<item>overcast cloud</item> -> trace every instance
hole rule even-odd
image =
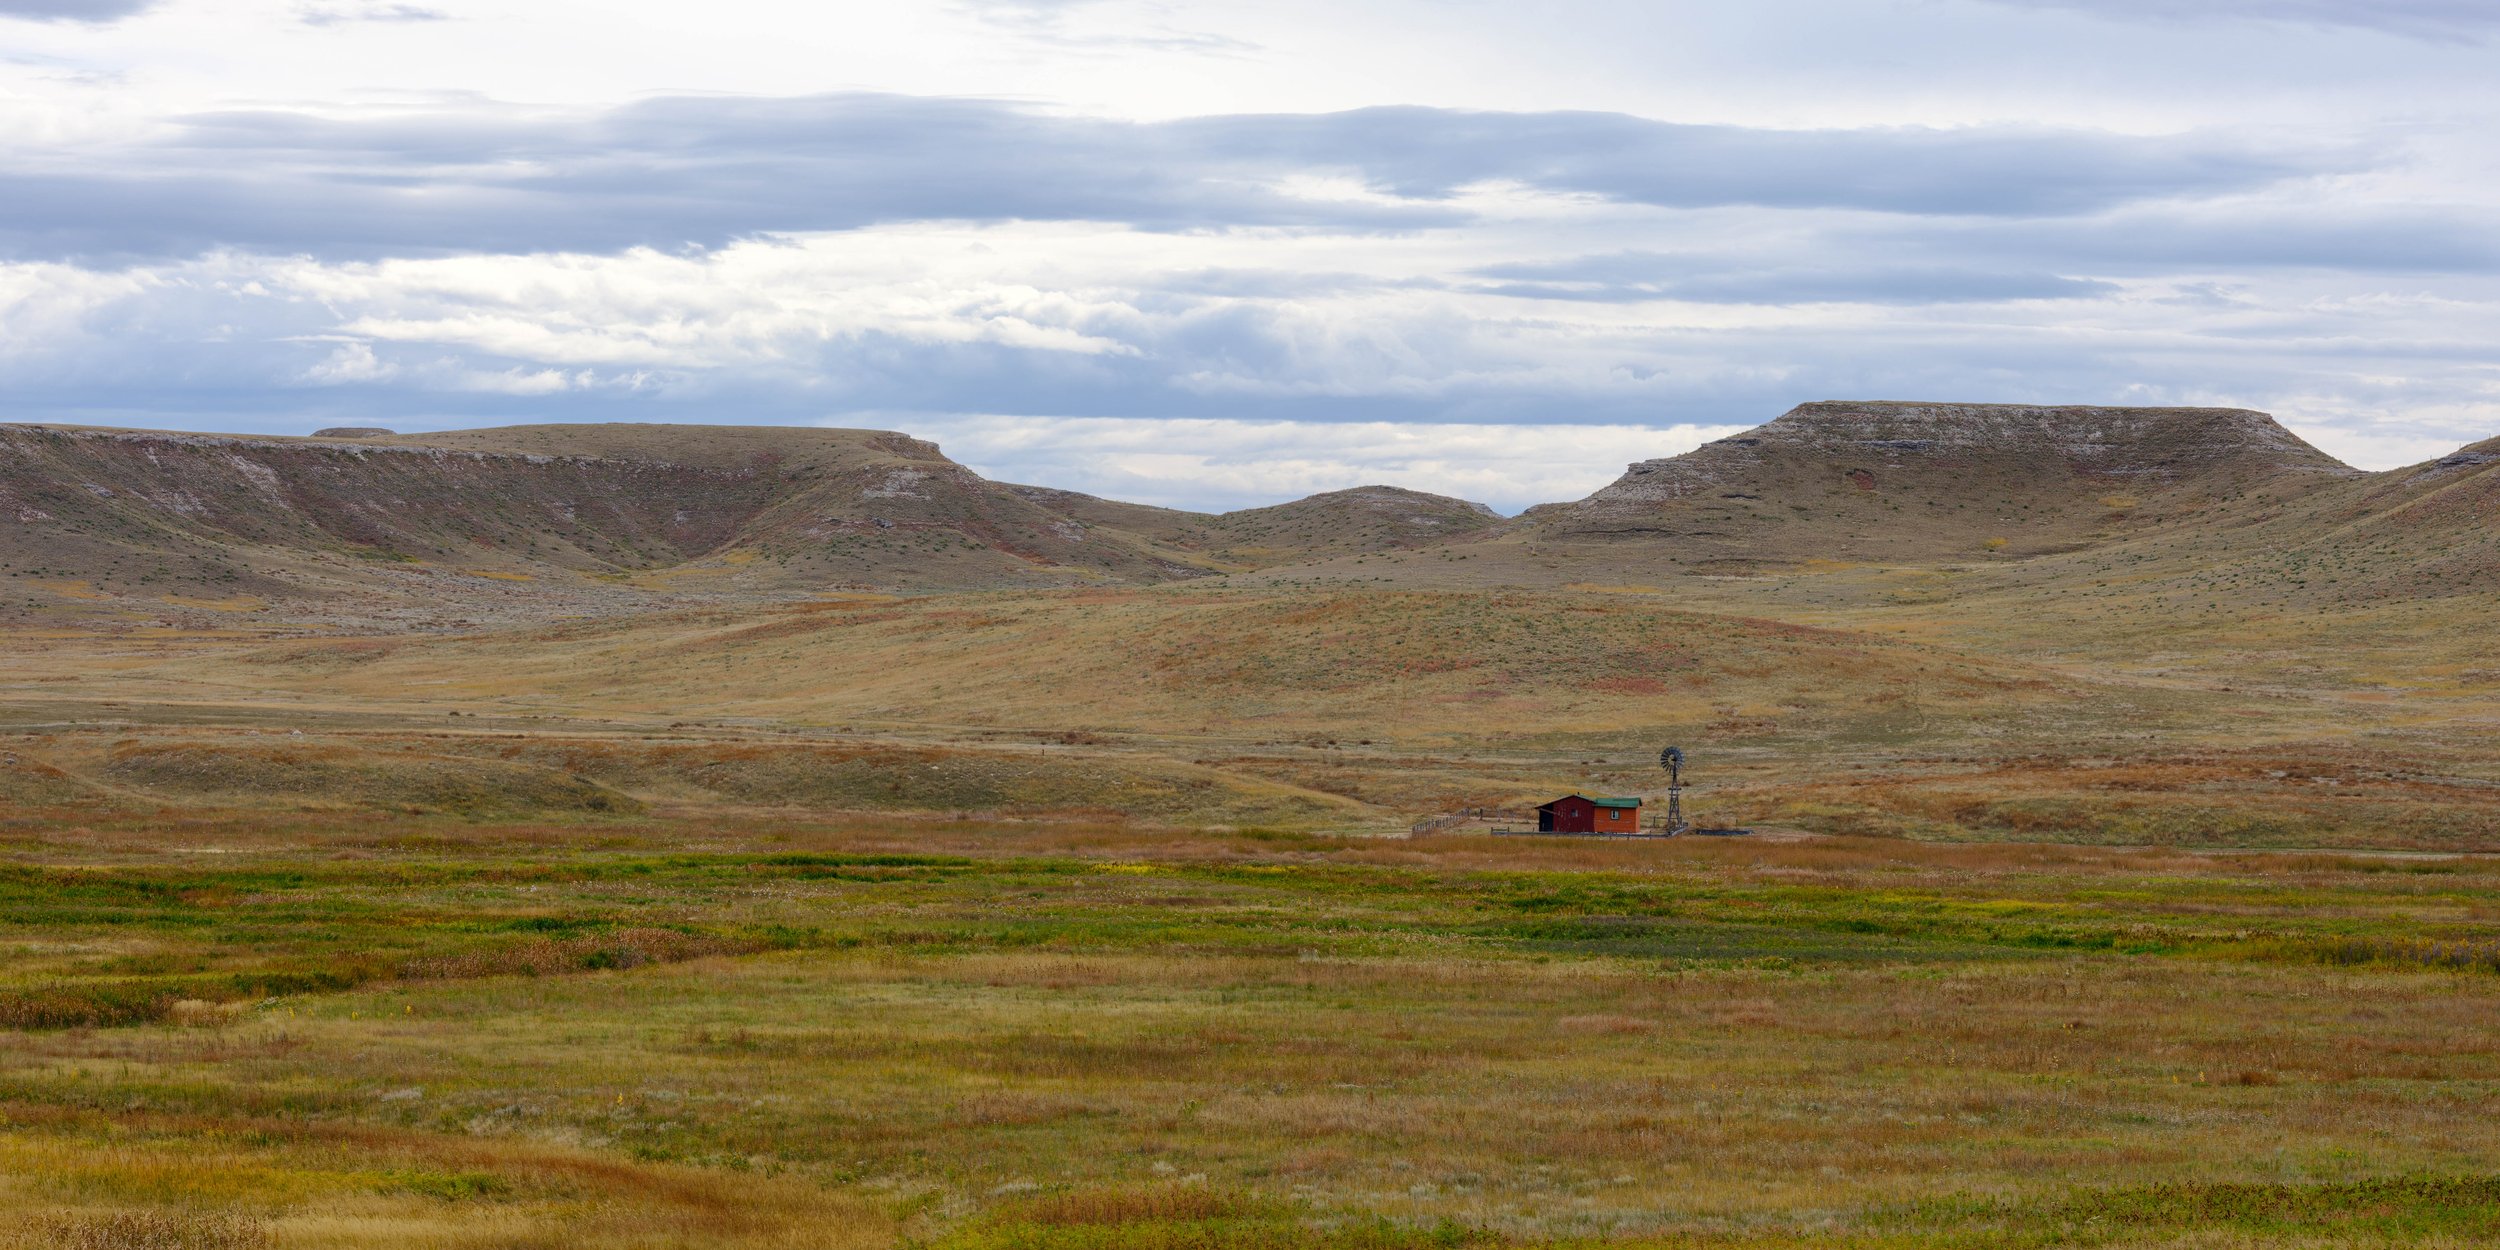
[[[0,0],[0,18],[45,21],[109,22],[133,15],[153,6],[156,0]]]
[[[1996,3],[2039,8],[2059,8],[2118,20],[2193,21],[2261,20],[2350,27],[2435,39],[2481,38],[2500,28],[2500,10],[2486,0],[1991,0]]]
[[[2368,168],[2364,151],[2199,135],[2135,137],[2018,127],[1798,131],[1679,125],[1614,114],[1502,114],[1405,107],[1319,115],[1261,115],[1140,123],[1062,117],[993,102],[875,95],[782,99],[658,98],[583,117],[541,117],[495,108],[341,120],[300,112],[239,112],[177,117],[142,142],[24,150],[0,177],[0,244],[20,257],[151,257],[231,249],[341,257],[713,247],[747,236],[835,231],[920,219],[1094,221],[1158,230],[1275,226],[1367,231],[1465,226],[1483,217],[1452,203],[1464,190],[1492,185],[1662,208],[1824,208],[1957,217],[2069,215],[2147,200],[2211,197]]]
[[[425,428],[530,420],[769,421],[905,427],[999,476],[1184,506],[1237,506],[1381,479],[1512,507],[1583,493],[1621,469],[1822,397],[2217,404],[2263,407],[2357,464],[2405,464],[2500,431],[2500,164],[2498,15],[2483,3],[2223,0],[2188,7],[2114,0],[1766,0],[1751,6],[1561,0],[1547,22],[1476,3],[928,3],[825,14],[770,3],[540,0],[491,8],[362,0],[167,0],[161,5],[1,0],[14,50],[0,65],[0,391],[8,418],[295,432],[341,422]]]

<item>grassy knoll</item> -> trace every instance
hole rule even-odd
[[[12,820],[0,898],[0,1244],[132,1246],[1413,1246],[1631,1244],[1922,1246],[2475,1245],[2500,1234],[2493,961],[2500,867],[2486,861],[1853,841],[1623,845],[1207,834],[1078,822],[610,818],[510,825],[438,816],[303,814]]]

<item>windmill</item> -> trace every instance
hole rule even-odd
[[[1687,831],[1689,827],[1682,817],[1680,802],[1682,788],[1681,771],[1686,756],[1678,746],[1668,746],[1662,750],[1659,759],[1660,766],[1669,773],[1668,802],[1664,831],[1667,836],[1674,836]]]

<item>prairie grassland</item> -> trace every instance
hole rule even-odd
[[[1455,592],[1177,588],[836,601],[670,613],[462,636],[240,638],[155,634],[0,639],[13,673],[0,687],[0,724],[24,728],[0,763],[0,801],[190,808],[288,803],[511,820],[539,815],[783,811],[1127,816],[1176,826],[1392,831],[1457,807],[1518,808],[1570,789],[1654,794],[1659,743],[1694,748],[1710,819],[1835,833],[2282,848],[2500,850],[2500,686],[2472,651],[2474,599],[2298,614],[2156,610],[2113,624],[2098,593],[2050,593],[2020,571],[1918,571],[1918,602],[1896,603],[1905,571],[1849,567],[1785,578],[1705,579],[1669,591]]]
[[[2500,1233],[2499,1053],[2488,1038],[2500,977],[2442,954],[2489,944],[2500,925],[2500,864],[2479,860],[1908,843],[1877,839],[1632,845],[1201,834],[1114,823],[603,819],[508,825],[408,815],[96,816],[76,825],[21,811],[0,882],[0,998],[20,1012],[0,1048],[0,1244],[138,1246],[1358,1246],[1628,1244],[1927,1246],[2475,1245]]]
[[[55,819],[202,818],[285,809],[350,817],[432,815],[507,824],[517,819],[750,820],[765,812],[826,822],[879,812],[1018,820],[1137,820],[1171,827],[1399,833],[1420,818],[1469,807],[1519,811],[1559,792],[1653,793],[1660,776],[1645,743],[1489,745],[1440,753],[1385,742],[1320,738],[1222,742],[1072,734],[802,732],[768,727],[621,728],[612,725],[457,719],[458,730],[393,722],[360,729],[320,728],[317,712],[259,713],[259,724],[315,724],[313,733],[215,725],[83,725],[0,738],[0,801],[55,812]],[[2242,746],[2088,740],[2055,752],[1977,742],[1942,753],[1761,741],[1711,744],[1706,783],[1686,798],[1706,823],[1930,840],[2031,839],[2118,846],[2485,851],[2500,848],[2500,743],[2460,733],[2450,741],[2281,740]]]
[[[1314,735],[1431,744],[1554,735],[1578,740],[1591,724],[1703,726],[1765,708],[1819,734],[1902,714],[2005,724],[2033,715],[2141,722],[2162,710],[2123,706],[2126,692],[2065,688],[2040,671],[1854,634],[1741,617],[1683,612],[1663,602],[1597,594],[1261,592],[1168,588],[837,601],[660,614],[459,637],[311,638],[238,646],[227,640],[124,638],[30,649],[26,679],[76,679],[82,690],[281,707],[308,699],[411,714],[539,714],[879,729],[950,726],[1231,740]]]

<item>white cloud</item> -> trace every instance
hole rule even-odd
[[[1255,460],[1166,441],[1104,459],[1039,460],[1143,496],[1156,468],[1233,500],[1395,468],[1398,483],[1524,505],[1583,457],[1585,433],[1555,436],[1572,454],[1523,473],[1494,472],[1521,449],[1505,443],[1471,460],[1423,455],[1473,429],[1644,430],[1752,425],[1808,398],[2225,404],[2270,409],[2356,462],[2381,468],[2500,429],[2487,345],[2500,337],[2500,289],[2480,274],[2347,275],[2304,268],[2093,278],[2086,299],[1985,301],[1954,274],[1938,301],[1842,300],[1810,283],[1805,303],[1527,297],[1472,275],[1501,265],[1594,281],[1655,276],[1657,255],[1586,253],[1583,236],[1616,230],[1616,208],[1589,215],[1387,238],[1269,231],[1163,235],[1088,223],[902,226],[735,245],[710,253],[464,257],[348,264],[229,255],[104,273],[65,265],[0,266],[0,380],[28,411],[162,412],[177,422],[225,424],[250,411],[268,428],[335,423],[345,403],[388,425],[570,419],[797,421],[832,413],[999,414],[1067,433],[1072,418],[1202,422],[1156,427],[1171,432],[1257,431]],[[1763,246],[1709,213],[1664,218],[1694,251],[1732,257]],[[1842,218],[1830,243],[1795,232],[1781,246],[1800,258],[1857,247],[1859,225]],[[1894,238],[1888,254],[1947,246],[1941,238]],[[1409,423],[1422,433],[1404,444],[1383,433]]]
[[[382,382],[398,377],[400,367],[378,360],[369,342],[349,342],[340,344],[323,360],[303,371],[299,379],[309,385],[332,386]]]
[[[528,370],[515,368],[496,372],[464,371],[457,374],[457,385],[462,389],[493,394],[528,397],[549,395],[596,385],[597,376],[586,372],[569,372],[553,369]]]

